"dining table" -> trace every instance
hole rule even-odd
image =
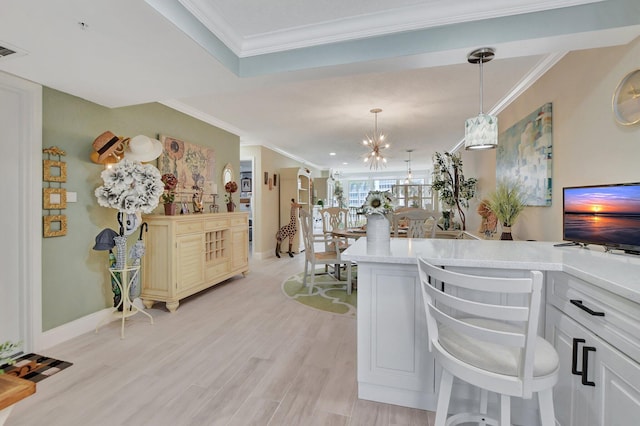
[[[351,228],[343,228],[335,229],[331,231],[332,236],[356,240],[362,237],[366,237],[366,229],[362,227],[355,227]],[[400,229],[398,233],[399,238],[406,237],[407,233],[407,229]],[[395,236],[393,229],[390,229],[390,236],[393,237]]]

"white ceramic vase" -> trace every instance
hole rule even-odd
[[[386,255],[390,254],[390,224],[388,219],[384,215],[378,214],[369,214],[367,218],[366,236],[367,242],[367,254],[373,254]]]

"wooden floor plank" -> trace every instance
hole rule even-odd
[[[39,383],[36,394],[17,403],[5,426],[132,425],[174,426],[191,425],[345,425],[388,426],[433,424],[433,413],[357,399],[356,373],[356,319],[318,311],[286,298],[279,287],[286,278],[303,270],[303,254],[293,258],[250,260],[250,273],[182,300],[176,313],[169,313],[163,304],[157,303],[149,312],[154,316],[154,326],[140,314],[127,320],[124,340],[120,339],[118,322],[102,326],[98,333],[87,333],[43,352],[48,356],[72,362],[73,366]]]

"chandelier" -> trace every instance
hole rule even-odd
[[[475,50],[469,53],[467,58],[469,63],[475,64],[479,64],[480,74],[480,112],[478,116],[466,120],[465,125],[465,148],[468,150],[478,150],[495,148],[498,143],[498,117],[483,113],[483,63],[491,61],[494,57],[495,53],[495,49],[487,47]]]
[[[382,155],[381,151],[391,146],[385,142],[385,136],[382,131],[378,132],[377,121],[377,114],[383,111],[379,108],[375,108],[370,110],[371,113],[375,114],[375,126],[372,136],[366,136],[362,143],[370,150],[364,156],[364,162],[369,164],[369,168],[376,170],[382,167],[386,166],[387,159]]]

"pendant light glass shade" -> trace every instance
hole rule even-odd
[[[468,150],[477,150],[494,148],[497,146],[498,136],[498,121],[497,117],[482,113],[477,116],[466,120],[465,125],[465,148]]]
[[[483,63],[487,62],[493,59],[495,52],[493,48],[482,48],[472,51],[468,56],[468,62],[475,64],[479,64],[480,72],[480,112],[478,116],[466,120],[465,125],[465,148],[468,150],[474,150],[491,149],[496,147],[498,143],[498,117],[483,113]]]

